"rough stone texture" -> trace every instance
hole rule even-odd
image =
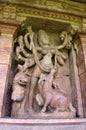
[[[12,38],[10,36],[6,36],[2,35],[0,37],[0,64],[9,64],[10,56],[11,51],[12,53]]]
[[[0,24],[0,34],[1,32],[0,39],[0,117],[4,116],[5,110],[6,97],[7,91],[9,74],[11,65],[11,59],[12,51],[13,43],[12,45],[13,41],[13,36],[15,32],[16,28],[16,27],[9,26]]]
[[[80,80],[81,87],[82,99],[83,109],[84,113],[84,117],[86,117],[86,92],[85,94],[86,90],[86,35],[80,35],[81,41],[81,48],[80,46],[79,51],[77,61],[78,68]]]
[[[82,62],[78,68],[79,74],[80,75],[84,72],[86,71],[86,67],[84,62]]]
[[[79,2],[86,3],[86,0],[70,0],[73,1]]]
[[[14,34],[16,27],[11,25],[9,26],[2,24],[0,24],[0,29],[1,35],[3,35],[7,37],[9,36],[12,37],[14,36],[11,34]],[[7,20],[4,20],[0,21],[1,22],[5,23],[6,21]],[[9,20],[9,24],[11,24],[11,22]],[[12,24],[14,24],[13,22]]]
[[[74,106],[75,106],[78,112],[79,113],[77,113],[79,117],[83,117],[83,108],[82,104],[81,89],[80,82],[78,73],[78,69],[76,63],[76,55],[74,50],[72,47],[72,51],[70,53],[70,62],[71,60],[70,65],[70,73],[71,71],[70,75],[71,79],[72,93],[73,96],[72,97],[73,103],[74,101]]]
[[[81,35],[81,40],[82,46],[84,57],[85,67],[86,65],[86,33],[85,35]]]
[[[79,47],[78,51],[77,60],[77,65],[80,66],[80,63],[81,65],[84,60],[84,55],[82,45],[82,43]]]
[[[22,119],[23,120],[19,119],[0,119],[0,130],[7,130],[5,129],[10,130],[16,130],[14,129],[19,130],[39,130],[37,129],[46,130],[85,130],[86,126],[86,119],[53,119],[49,120],[48,118],[48,120],[44,119],[26,119],[28,120]]]
[[[6,87],[7,81],[7,76],[6,78],[8,71],[8,65],[1,65],[0,63],[0,116],[2,116],[3,112],[3,106],[4,108],[3,102],[4,104],[4,99]]]
[[[11,125],[3,124],[5,125],[1,124],[0,127],[1,130],[7,130],[5,129],[10,130],[16,130],[14,129],[21,130],[39,130],[37,129],[46,130],[85,130],[86,126],[86,124],[82,125],[84,124],[79,125],[81,124],[75,125],[43,125],[45,126],[39,125],[35,125],[37,126],[32,125],[28,126],[29,125],[23,126],[25,125]]]
[[[82,95],[83,108],[84,112],[84,114],[85,118],[86,116],[86,72],[84,73],[80,76],[81,85]]]

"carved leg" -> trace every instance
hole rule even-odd
[[[50,94],[46,94],[46,96],[44,106],[41,111],[41,113],[45,113],[46,111],[46,109],[50,102],[51,98],[52,97],[48,95]]]
[[[41,113],[45,113],[46,111],[47,105],[49,104],[45,103],[43,109],[42,107]]]
[[[43,106],[44,105],[44,101],[40,93],[39,92],[36,96],[36,100],[39,106]]]
[[[71,103],[69,105],[69,110],[72,112],[76,113],[76,109],[73,107]]]
[[[34,92],[38,79],[38,78],[40,75],[41,71],[39,67],[37,65],[34,69],[33,75],[31,79],[30,89],[29,96],[29,112],[33,112],[33,104]]]
[[[29,112],[32,112],[33,110],[33,106],[32,108],[33,104],[34,92],[38,79],[39,78],[32,77],[31,79],[31,83],[29,95]]]
[[[18,117],[17,112],[19,111],[21,104],[20,102],[16,102],[14,101],[12,105],[12,109],[11,116],[14,117]]]

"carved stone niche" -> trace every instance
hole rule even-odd
[[[26,22],[22,25],[19,36],[18,35],[14,43],[13,57],[13,61],[11,67],[11,72],[9,77],[8,90],[8,96],[6,105],[6,109],[5,116],[10,116],[16,118],[44,118],[44,119],[48,118],[52,119],[53,118],[59,119],[70,118],[83,117],[83,112],[81,95],[79,78],[78,71],[76,63],[76,54],[78,50],[78,47],[74,40],[75,38],[75,33],[77,33],[70,30],[69,29],[70,25],[69,24],[46,20],[35,18],[31,18],[29,17]]]

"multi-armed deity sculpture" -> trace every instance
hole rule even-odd
[[[59,75],[59,68],[64,67],[66,62],[68,59],[68,50],[70,50],[72,46],[72,39],[71,35],[64,31],[60,34],[59,38],[59,42],[57,44],[57,41],[49,36],[44,30],[38,30],[38,32],[37,33],[33,32],[32,27],[28,26],[26,30],[25,34],[19,36],[17,40],[18,46],[17,44],[16,51],[16,59],[18,64],[17,66],[17,70],[18,70],[13,80],[13,90],[11,98],[13,100],[12,109],[12,116],[15,117],[29,118],[30,117],[41,117],[39,118],[45,117],[45,118],[49,116],[52,117],[62,118],[65,117],[65,118],[70,117],[74,117],[76,113],[76,111],[73,107],[68,93],[61,88],[56,80],[57,75]]]

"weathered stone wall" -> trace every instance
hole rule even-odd
[[[86,34],[82,34],[84,35],[80,35],[81,42],[79,48],[77,60],[77,62],[79,73],[80,80],[81,86],[82,100],[83,105],[84,115],[86,118]]]
[[[11,58],[13,47],[13,37],[17,28],[16,27],[4,25],[0,24],[0,34],[1,32],[0,39],[0,117],[4,116],[5,109],[6,97],[8,86],[8,80],[11,64]]]

